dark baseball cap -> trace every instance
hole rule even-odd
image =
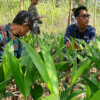
[[[16,16],[13,21],[13,23],[21,25],[24,23],[27,23],[30,28],[31,31],[33,31],[33,24],[34,22],[32,18],[32,14],[30,12],[23,10],[19,12]]]

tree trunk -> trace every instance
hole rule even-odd
[[[71,25],[71,16],[72,4],[72,0],[70,0],[70,6],[69,17],[69,25]]]
[[[23,10],[23,0],[20,0],[20,10]]]
[[[82,0],[79,0],[79,6],[83,5],[82,4]]]
[[[97,0],[95,0],[95,4],[94,13],[94,27],[96,27],[96,12],[97,4]]]

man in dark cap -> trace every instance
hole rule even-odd
[[[33,30],[33,23],[32,14],[27,11],[23,10],[19,12],[14,19],[12,23],[9,24],[4,26],[2,25],[0,25],[0,59],[2,59],[3,51],[3,47],[5,47],[8,42],[12,39],[13,39],[14,47],[14,54],[18,59],[21,55],[22,49],[22,46],[19,40],[16,39],[16,37],[21,37],[25,36],[28,32],[30,30],[34,31]]]

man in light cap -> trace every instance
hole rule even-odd
[[[3,47],[5,47],[8,42],[12,39],[13,39],[14,47],[14,54],[18,59],[21,55],[22,49],[22,46],[19,40],[16,39],[16,37],[21,37],[25,36],[28,32],[30,30],[34,31],[33,30],[33,23],[34,23],[32,18],[32,14],[27,11],[23,10],[19,12],[14,19],[12,23],[9,24],[4,26],[2,25],[0,25],[0,59],[2,59],[3,52],[3,50],[4,52]]]

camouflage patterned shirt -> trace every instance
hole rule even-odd
[[[34,32],[31,32],[32,34],[37,33],[35,34],[40,34],[40,31],[39,24],[42,24],[42,20],[41,22],[40,17],[37,9],[36,6],[35,6],[32,4],[31,4],[28,9],[28,11],[33,15],[34,25],[33,23]]]

